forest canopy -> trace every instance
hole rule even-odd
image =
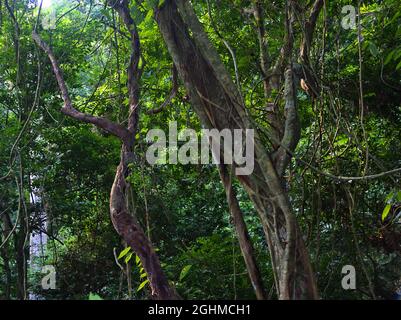
[[[401,4],[400,0],[276,0],[2,0],[0,10],[0,300],[31,300],[260,299],[329,299],[376,300],[401,299]]]

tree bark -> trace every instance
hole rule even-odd
[[[240,95],[230,75],[220,59],[216,50],[209,40],[189,2],[181,0],[166,0],[161,7],[155,9],[155,17],[166,44],[190,97],[194,109],[197,113],[203,125],[207,128],[226,129],[253,129],[252,120],[245,107],[241,102]],[[279,173],[265,147],[260,140],[257,130],[255,130],[255,167],[253,173],[248,176],[238,176],[239,180],[248,193],[260,217],[271,256],[272,265],[276,278],[276,289],[280,299],[314,299],[318,298],[315,279],[304,243],[286,191]],[[284,129],[291,130],[297,125],[293,122],[298,118],[292,116]],[[284,142],[286,144],[291,140],[296,141],[297,137],[289,131]]]
[[[11,300],[11,280],[12,282],[10,263],[8,248],[8,244],[4,243],[3,247],[1,249],[1,255],[3,262],[3,266],[5,276],[4,293],[4,300]],[[7,212],[4,207],[0,206],[0,212],[2,212],[1,219],[3,227],[3,231],[2,242],[6,239],[11,231],[12,226],[11,225],[11,221],[9,216]]]
[[[83,122],[90,123],[109,132],[117,137],[122,141],[121,158],[115,177],[110,196],[110,215],[114,227],[117,232],[140,258],[144,269],[147,274],[151,288],[151,294],[154,299],[179,299],[178,295],[169,283],[161,267],[159,259],[153,248],[152,244],[146,236],[139,223],[129,211],[127,205],[126,196],[129,185],[126,179],[129,174],[128,164],[134,161],[133,151],[136,129],[138,124],[139,102],[139,81],[142,71],[139,67],[140,51],[139,37],[133,20],[130,15],[127,0],[111,1],[108,4],[118,12],[130,33],[131,47],[132,51],[129,64],[127,69],[128,77],[129,105],[129,116],[127,129],[122,126],[107,119],[82,113],[74,108],[71,101],[58,63],[51,49],[39,36],[34,30],[32,37],[40,48],[46,52],[52,64],[53,70],[57,79],[64,103],[62,112],[75,119]]]
[[[258,300],[263,300],[267,299],[265,290],[259,268],[254,254],[254,250],[242,212],[232,184],[231,177],[228,172],[225,165],[220,165],[219,168],[220,172],[220,176],[224,186],[230,211],[236,231],[240,247],[252,285]]]
[[[122,148],[122,158],[117,170],[114,182],[111,190],[110,199],[110,210],[112,223],[117,232],[140,258],[144,269],[148,276],[152,291],[152,297],[155,299],[165,300],[178,299],[178,295],[170,285],[162,270],[159,259],[153,248],[152,244],[146,236],[143,230],[136,219],[128,212],[126,197],[125,197],[128,184],[125,179],[128,173],[128,164],[132,159],[132,153],[125,144]]]

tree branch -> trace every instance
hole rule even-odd
[[[314,31],[316,27],[317,20],[324,3],[324,0],[316,0],[314,3],[310,12],[309,19],[305,22],[304,27],[304,36],[301,45],[300,52],[300,56],[303,63],[309,65],[309,54],[312,42],[313,36]]]
[[[297,110],[296,101],[295,85],[293,71],[290,66],[285,73],[285,87],[284,92],[285,98],[285,108],[286,116],[284,136],[283,137],[280,146],[275,155],[276,168],[279,176],[282,176],[291,159],[292,154],[287,152],[287,150],[294,151],[299,141],[301,132]]]
[[[165,101],[158,107],[147,111],[146,114],[152,115],[157,114],[163,111],[165,107],[166,107],[170,104],[172,100],[176,95],[178,91],[178,72],[174,64],[173,63],[172,72],[172,88],[169,95]]]
[[[51,62],[53,69],[55,75],[61,92],[64,104],[61,110],[62,113],[69,116],[82,122],[94,124],[96,126],[108,132],[121,139],[125,143],[130,144],[131,137],[131,133],[124,127],[105,118],[83,113],[74,108],[72,104],[71,100],[69,96],[68,90],[63,77],[62,72],[52,50],[41,38],[34,30],[31,36],[36,43],[48,56]]]

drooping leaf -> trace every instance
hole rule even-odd
[[[384,208],[382,215],[382,221],[384,221],[388,215],[392,206],[393,205],[389,204]]]
[[[138,286],[137,291],[138,292],[144,288],[147,283],[149,283],[149,280],[147,279],[144,281]]]
[[[119,254],[118,259],[121,259],[123,257],[130,251],[131,247],[128,247],[126,248]]]
[[[384,65],[387,65],[392,59],[395,52],[396,51],[391,51],[387,56],[385,60],[384,61]]]
[[[128,254],[125,258],[125,263],[128,263],[132,257],[133,253],[132,252]]]

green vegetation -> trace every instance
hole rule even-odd
[[[190,2],[179,0],[145,1],[82,0],[78,1],[56,0],[40,10],[40,0],[6,0],[0,2],[0,299],[78,299],[87,300],[173,298],[194,299],[298,299],[319,297],[323,299],[390,299],[401,286],[401,81],[401,2],[397,0],[372,1],[198,0]],[[227,128],[253,128],[258,134],[255,174],[245,178],[231,173],[235,165],[150,165],[146,160],[148,130],[157,129],[168,130],[170,121],[178,122],[178,129]],[[123,133],[60,108],[67,103],[44,45],[51,47],[74,110],[108,121]],[[41,267],[49,265],[56,269],[56,289],[43,290]],[[344,290],[341,284],[345,264],[356,268],[356,289]],[[355,28],[345,29],[341,23],[346,14],[341,11],[347,4],[355,7]],[[253,287],[251,279],[261,279],[259,291]],[[197,29],[198,18],[205,31]],[[38,233],[47,240],[40,243]],[[243,253],[248,244],[252,251]]]

